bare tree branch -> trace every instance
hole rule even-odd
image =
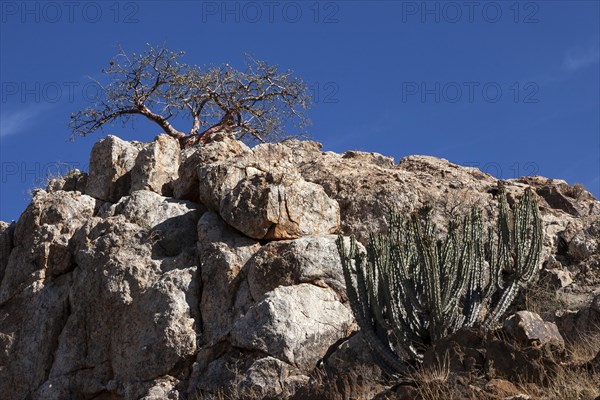
[[[79,135],[84,136],[117,121],[125,123],[134,115],[141,115],[160,126],[164,132],[187,144],[197,142],[206,143],[214,133],[222,131],[236,135],[240,139],[262,142],[283,140],[288,136],[284,122],[289,121],[301,129],[309,122],[303,114],[310,104],[310,95],[306,84],[298,78],[294,78],[291,71],[278,72],[277,66],[246,56],[246,70],[240,71],[227,64],[215,67],[203,68],[180,63],[179,58],[185,53],[171,51],[165,48],[149,46],[145,53],[128,55],[122,48],[103,73],[109,77],[109,83],[104,85],[96,81],[103,91],[104,99],[71,115],[72,137]],[[191,118],[191,125],[187,135],[182,131],[175,129],[169,120],[181,116]]]

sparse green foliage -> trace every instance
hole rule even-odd
[[[123,50],[110,62],[108,68],[102,71],[111,79],[107,86],[97,82],[101,87],[103,94],[101,101],[71,115],[72,137],[79,135],[84,136],[118,120],[126,124],[132,116],[140,115],[159,125],[164,132],[186,143],[205,142],[212,133],[222,131],[237,135],[240,139],[253,139],[260,142],[281,140],[285,138],[284,123],[290,119],[301,129],[309,122],[303,114],[311,102],[307,85],[300,79],[293,76],[291,71],[279,72],[277,67],[246,55],[246,68],[243,72],[228,65],[204,68],[183,64],[179,60],[185,52],[174,52],[164,47],[150,47],[142,54],[128,54]],[[175,128],[171,123],[179,116],[191,118],[191,126],[187,134]]]
[[[462,219],[456,218],[450,222],[445,235],[440,234],[431,218],[431,210],[425,210],[407,217],[392,213],[387,234],[371,234],[366,254],[358,251],[355,239],[351,237],[349,253],[340,235],[337,242],[341,258],[348,295],[353,312],[364,336],[373,353],[386,372],[393,374],[401,370],[412,360],[419,360],[428,346],[464,326],[480,325],[487,329],[498,322],[516,296],[520,285],[529,282],[537,273],[542,244],[542,226],[537,207],[529,188],[510,214],[505,194],[501,187],[499,199],[500,204],[497,228],[485,231],[481,213],[476,207]]]

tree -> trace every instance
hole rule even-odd
[[[543,235],[543,228],[537,205],[529,188],[509,214],[504,188],[500,187],[497,229],[485,232],[480,210],[473,208],[470,214],[450,222],[446,235],[438,233],[428,209],[408,217],[392,214],[388,234],[371,234],[366,254],[359,252],[354,237],[351,238],[350,251],[346,252],[343,237],[339,237],[337,242],[343,269],[349,301],[362,333],[375,358],[388,374],[393,375],[403,370],[408,363],[420,360],[427,347],[464,326],[494,327],[514,300],[520,286],[530,282],[538,271]]]
[[[216,67],[202,68],[178,62],[185,52],[174,52],[163,47],[149,47],[144,53],[127,55],[123,48],[102,72],[110,77],[109,84],[103,85],[97,81],[102,89],[103,98],[90,106],[71,115],[70,126],[72,130],[71,137],[84,136],[117,121],[127,123],[132,116],[140,115],[159,125],[165,133],[180,140],[184,145],[207,142],[212,134],[221,131],[236,135],[240,139],[251,139],[261,142],[285,140],[284,123],[288,121],[303,129],[308,122],[304,114],[310,103],[310,97],[307,85],[300,79],[292,76],[292,71],[279,72],[277,67],[246,55],[246,69],[242,72],[227,64]],[[191,119],[191,127],[186,133],[175,128],[172,123],[177,116]]]

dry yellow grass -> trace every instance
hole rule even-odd
[[[567,344],[565,359],[555,360],[558,367],[548,372],[543,386],[525,381],[513,382],[523,395],[528,395],[531,399],[556,400],[593,400],[600,396],[600,373],[584,366],[600,352],[600,325],[594,331],[583,334],[576,340]],[[421,400],[476,400],[494,398],[483,389],[487,380],[480,377],[461,377],[461,384],[457,384],[456,375],[453,375],[448,358],[444,357],[431,365],[414,369],[402,378],[403,383],[409,383],[409,387],[403,387],[410,391],[410,398]],[[368,371],[358,370],[351,374],[336,377],[328,376],[322,371],[315,371],[309,383],[293,396],[289,393],[282,393],[276,399],[327,400],[371,400],[373,386],[379,384]],[[205,397],[198,395],[195,400],[255,400],[264,399],[259,394],[251,391],[233,391],[226,395],[223,391]],[[390,395],[386,398],[392,400],[406,397]],[[235,382],[231,387],[237,387]]]

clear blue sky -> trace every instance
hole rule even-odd
[[[194,65],[228,63],[241,67],[246,52],[286,69],[291,68],[313,87],[315,102],[310,112],[312,137],[324,144],[325,150],[342,151],[353,149],[378,152],[399,158],[412,154],[434,155],[462,165],[474,165],[500,178],[537,174],[582,184],[600,198],[600,104],[599,85],[600,10],[598,1],[479,1],[474,2],[402,1],[266,1],[65,1],[1,1],[0,76],[1,85],[0,122],[0,220],[16,220],[29,202],[29,190],[40,186],[47,176],[76,167],[87,171],[90,147],[109,132],[130,140],[150,141],[161,130],[140,120],[124,128],[116,126],[70,143],[67,117],[87,105],[94,92],[88,77],[102,78],[100,72],[121,45],[128,51],[143,51],[146,42],[188,52],[183,60]]]

